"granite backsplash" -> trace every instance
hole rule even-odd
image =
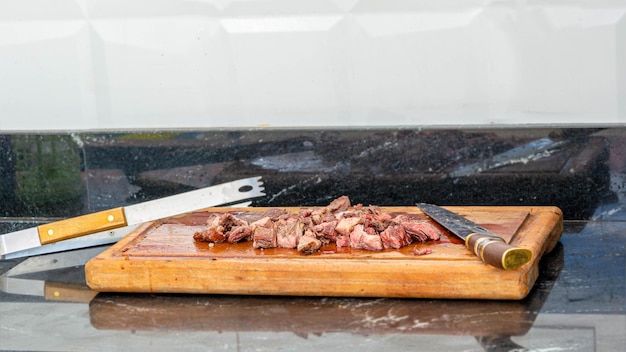
[[[566,219],[587,219],[600,216],[624,218],[624,175],[626,171],[626,128],[516,128],[441,129],[432,128],[342,129],[286,129],[258,128],[243,130],[183,130],[112,132],[64,132],[40,134],[0,134],[0,219],[41,219],[66,217],[134,203],[250,176],[262,176],[267,196],[254,200],[254,206],[299,206],[322,205],[341,195],[348,195],[354,203],[386,205],[408,205],[417,202],[428,202],[443,205],[556,205],[562,209]]]

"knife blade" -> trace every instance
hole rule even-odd
[[[503,239],[492,232],[466,218],[437,205],[421,203],[416,203],[417,207],[419,208],[434,221],[438,223],[457,236],[465,241],[465,245],[469,249],[484,262],[501,269],[510,270],[516,269],[528,262],[532,257],[532,252],[528,249],[507,244]]]
[[[137,204],[105,210],[42,225],[6,234],[0,236],[0,259],[4,259],[8,255],[15,253],[65,240],[147,222],[213,206],[226,204],[265,195],[260,177],[251,177],[174,195]]]

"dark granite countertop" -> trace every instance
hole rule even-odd
[[[285,206],[325,204],[329,199],[346,193],[357,202],[385,205],[406,205],[419,200],[441,204],[556,205],[565,211],[564,232],[557,247],[542,259],[539,278],[529,296],[522,301],[284,297],[153,294],[124,294],[96,293],[86,288],[83,263],[107,246],[0,261],[0,350],[64,351],[85,350],[202,350],[271,351],[345,350],[496,351],[620,351],[626,343],[626,129],[512,129],[442,130],[391,129],[383,130],[301,130],[183,131],[0,136],[1,163],[0,234],[62,218],[154,198],[252,175],[262,175],[268,196],[254,201],[255,206]],[[54,163],[45,162],[51,155],[62,156]],[[56,177],[67,182],[45,183]]]

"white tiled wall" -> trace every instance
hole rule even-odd
[[[276,126],[309,126],[491,124],[626,124],[626,0],[549,1],[498,0],[269,0],[265,1],[209,0],[1,0],[0,5],[0,130],[167,128],[190,128]]]

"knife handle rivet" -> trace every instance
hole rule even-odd
[[[49,229],[47,232],[47,234],[51,236],[54,235],[54,231],[53,229]]]
[[[110,222],[114,221],[115,217],[112,215],[108,215],[107,220]]]

